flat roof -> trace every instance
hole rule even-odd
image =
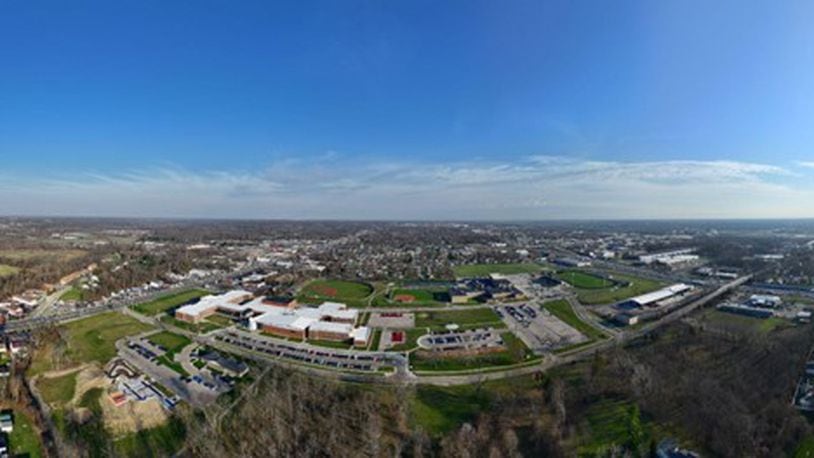
[[[690,286],[683,283],[678,283],[656,291],[631,298],[630,300],[640,304],[641,305],[645,305],[659,301],[668,298],[686,291],[690,289]]]
[[[342,323],[322,321],[318,321],[310,325],[309,331],[326,332],[341,334],[344,334],[350,337],[353,330],[353,326],[347,323]]]

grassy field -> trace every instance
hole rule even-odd
[[[11,452],[11,456],[33,458],[38,458],[42,456],[42,451],[40,438],[37,432],[34,428],[32,420],[26,414],[14,412],[14,428],[12,432],[9,436],[9,443]]]
[[[317,340],[309,339],[307,342],[310,344],[323,347],[330,348],[344,349],[348,349],[352,348],[352,344],[347,341],[341,342],[332,341],[324,340]]]
[[[576,288],[589,289],[594,289],[607,288],[615,286],[615,282],[599,276],[594,275],[589,273],[576,270],[567,270],[556,273],[558,278]]]
[[[72,287],[60,296],[60,300],[68,302],[75,301],[82,301],[84,296],[83,291],[76,287]]]
[[[88,253],[82,250],[72,249],[5,249],[0,251],[0,259],[6,259],[13,262],[20,261],[31,263],[58,262],[62,262],[83,256]]]
[[[429,327],[435,329],[443,329],[445,325],[454,323],[460,326],[475,325],[486,325],[498,327],[504,324],[491,308],[480,308],[471,310],[451,311],[425,312],[420,312],[415,315],[416,319],[415,328],[424,328]]]
[[[605,334],[599,330],[581,320],[576,314],[569,303],[565,300],[559,300],[546,303],[542,306],[552,314],[590,339],[595,340],[605,338]]]
[[[45,402],[52,406],[59,406],[67,403],[74,397],[76,386],[76,373],[74,372],[62,376],[50,378],[40,377],[36,383],[37,388]]]
[[[364,300],[374,292],[374,288],[369,284],[358,282],[339,280],[314,280],[303,287],[298,296],[298,300],[305,302],[315,302],[334,301],[343,302],[352,307],[362,307],[367,305]]]
[[[414,394],[410,399],[412,415],[411,421],[416,425],[420,426],[432,436],[436,437],[449,432],[459,427],[464,423],[474,421],[479,413],[489,410],[495,399],[513,393],[522,392],[536,386],[537,383],[530,375],[485,383],[481,385],[466,385],[446,387],[434,386],[418,386]]]
[[[159,363],[168,367],[183,376],[190,375],[183,369],[182,365],[174,360],[175,354],[181,351],[183,348],[192,343],[190,339],[184,336],[168,332],[162,332],[149,336],[148,340],[154,344],[165,349],[166,353],[158,358]]]
[[[115,342],[122,337],[138,334],[152,329],[151,327],[125,315],[113,312],[108,312],[68,323],[64,326],[67,343],[67,358],[68,362],[75,365],[93,362],[105,364],[116,355]],[[47,357],[41,355],[34,360],[30,370],[32,374],[40,373],[52,369],[52,362]]]
[[[426,329],[420,328],[414,328],[412,329],[407,329],[405,332],[405,342],[401,344],[392,347],[391,350],[394,351],[408,351],[413,349],[417,347],[417,339],[427,333]]]
[[[231,326],[235,324],[233,320],[225,316],[219,315],[212,315],[208,317],[205,320],[221,327],[227,327]]]
[[[715,309],[710,309],[704,312],[703,317],[706,322],[718,328],[735,332],[754,332],[762,334],[767,334],[776,329],[793,326],[791,322],[782,318],[776,317],[772,317],[763,319],[719,311]]]
[[[118,439],[114,440],[114,448],[118,456],[131,457],[158,456],[171,456],[183,446],[186,433],[183,423],[174,417],[171,417],[167,424],[154,428],[140,431]]]
[[[493,367],[509,366],[523,362],[532,355],[524,343],[510,332],[506,332],[501,335],[508,349],[498,352],[469,357],[458,357],[454,358],[434,356],[430,353],[422,351],[412,353],[410,359],[413,369],[417,371],[440,371],[444,372],[469,370]]]
[[[445,387],[419,386],[411,402],[412,406],[413,422],[421,426],[432,435],[439,435],[444,434],[458,427],[463,423],[473,421],[479,413],[488,409],[491,403],[491,398],[485,390],[477,390],[473,385],[462,385],[464,386]]]
[[[8,277],[12,276],[16,274],[20,271],[20,268],[13,266],[4,264],[0,264],[0,278]]]
[[[208,291],[200,289],[194,289],[192,290],[184,291],[160,297],[152,301],[136,305],[132,308],[141,314],[153,316],[166,311],[172,308],[177,307],[193,300],[210,294]]]
[[[506,275],[528,273],[538,273],[547,269],[542,265],[534,263],[515,263],[513,264],[475,264],[454,266],[453,270],[455,277],[486,277],[493,273]]]
[[[798,446],[793,455],[794,458],[814,458],[814,436],[809,436],[802,441]]]
[[[614,275],[613,279],[628,286],[622,286],[598,289],[585,289],[577,288],[577,296],[581,303],[590,305],[601,304],[608,304],[621,301],[636,296],[654,291],[664,286],[664,284],[654,280],[622,275]]]
[[[165,331],[149,336],[148,340],[154,344],[162,347],[169,353],[176,353],[180,351],[185,347],[191,343],[191,340],[185,336],[180,335]]]

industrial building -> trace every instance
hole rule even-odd
[[[688,248],[684,249],[681,249],[639,256],[639,261],[646,265],[659,264],[672,268],[677,266],[690,264],[696,262],[701,258],[697,255],[693,254],[696,250],[695,248]]]
[[[631,298],[617,305],[617,308],[624,309],[629,309],[649,307],[655,307],[666,301],[677,299],[691,290],[692,286],[682,283],[678,283],[656,291]]]

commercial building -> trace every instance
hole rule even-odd
[[[640,256],[639,261],[647,265],[654,264],[661,264],[668,267],[672,267],[694,263],[700,259],[699,255],[692,254],[697,250],[694,248],[687,248],[685,249],[681,249],[657,253],[653,253]]]
[[[746,303],[750,306],[764,308],[776,308],[782,305],[782,298],[778,296],[774,295],[752,295]]]
[[[618,308],[627,309],[659,306],[661,302],[676,298],[690,291],[692,287],[683,283],[678,283],[656,291],[631,298],[617,305]]]

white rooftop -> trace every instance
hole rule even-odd
[[[629,300],[636,302],[641,305],[645,305],[660,301],[684,292],[690,289],[691,287],[683,283],[678,283],[659,290],[632,298]]]

